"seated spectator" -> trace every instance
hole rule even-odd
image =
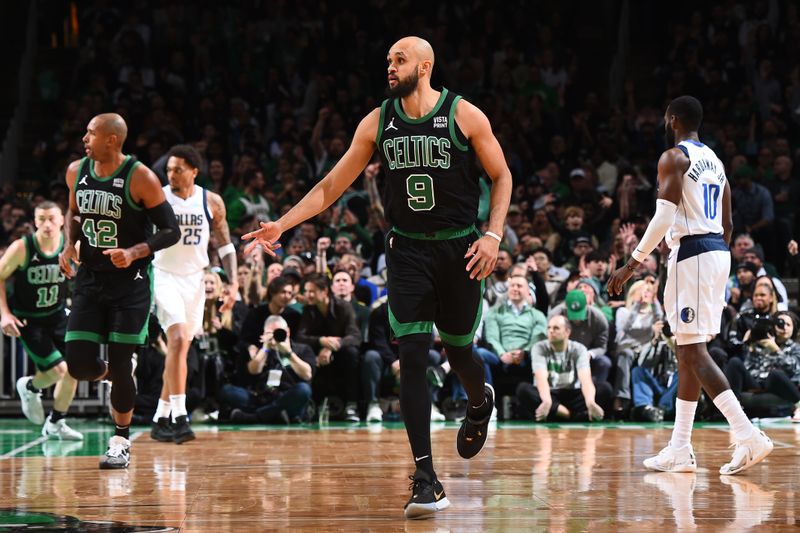
[[[296,340],[310,346],[316,355],[318,369],[314,382],[314,391],[315,399],[320,399],[332,392],[340,396],[345,403],[345,419],[349,422],[359,422],[359,417],[357,412],[359,348],[362,336],[356,323],[355,315],[350,304],[331,295],[329,278],[319,273],[306,277],[304,285],[306,300]]]
[[[788,294],[785,287],[779,278],[776,270],[773,265],[764,262],[764,256],[763,251],[760,246],[756,245],[745,252],[744,258],[746,262],[749,262],[755,265],[757,269],[756,276],[758,277],[768,275],[773,281],[774,288],[779,296],[781,301],[788,302]]]
[[[608,254],[598,251],[593,251],[585,256],[581,270],[582,277],[592,284],[597,296],[598,304],[601,300],[604,304],[608,304],[608,294],[606,290],[606,286],[609,274],[609,258]],[[614,263],[617,261],[612,257]]]
[[[285,320],[277,315],[272,315],[264,322],[260,348],[251,345],[246,353],[240,355],[233,384],[225,384],[220,391],[220,402],[231,408],[230,421],[236,423],[289,423],[301,421],[311,396],[311,381],[316,365],[314,354],[309,346],[291,341],[291,332]]]
[[[607,382],[593,383],[590,367],[590,355],[581,343],[570,340],[570,323],[565,317],[558,315],[549,319],[546,339],[535,344],[532,351],[532,365],[534,376],[534,383],[524,382],[519,384],[516,392],[523,418],[541,421],[563,419],[574,421],[586,420],[593,421],[603,419],[605,412],[603,405],[607,408],[611,398],[611,386]]]
[[[498,252],[497,259],[494,270],[490,276],[486,280],[484,297],[490,305],[494,305],[507,294],[507,284],[509,272],[513,264],[513,259],[508,249],[501,247]]]
[[[660,337],[663,327],[663,312],[660,305],[655,299],[655,291],[653,285],[643,280],[634,283],[629,289],[625,307],[618,308],[616,318],[617,367],[614,386],[614,413],[616,417],[623,414],[631,400],[631,370],[640,353],[650,347],[654,341]]]
[[[279,276],[270,283],[267,289],[267,302],[249,310],[244,320],[237,348],[240,353],[248,353],[251,348],[257,347],[261,344],[260,340],[263,332],[263,324],[268,317],[275,315],[283,317],[289,326],[290,331],[297,333],[301,317],[301,313],[288,305],[294,297],[292,282],[288,277]]]
[[[224,284],[219,273],[209,270],[204,275],[203,279],[205,295],[203,322],[203,329],[204,337],[202,349],[207,350],[210,343],[216,344],[217,350],[228,360],[232,357],[249,308],[242,301],[237,301],[232,309],[221,312],[219,310],[224,300],[224,296],[230,288]]]
[[[339,269],[334,273],[332,281],[332,292],[335,297],[350,303],[356,316],[356,322],[363,336],[362,340],[366,341],[366,337],[370,314],[369,308],[355,298],[355,286],[349,270]]]
[[[576,288],[584,292],[587,300],[587,305],[601,311],[610,325],[613,321],[614,315],[613,309],[602,300],[598,295],[595,284],[589,279],[581,278],[578,283]]]
[[[361,275],[364,269],[364,261],[360,256],[354,253],[350,253],[342,255],[336,270],[344,269],[349,273],[354,285],[354,296],[357,301],[368,307],[379,297],[379,290],[377,286],[369,281]]]
[[[572,259],[576,246],[576,242],[579,237],[586,237],[588,244],[593,250],[597,245],[592,240],[589,232],[584,229],[584,210],[577,206],[568,206],[563,211],[563,222],[559,222],[554,216],[555,206],[550,202],[545,209],[549,223],[556,230],[551,234],[546,243],[546,247],[552,252],[555,264],[562,265]]]
[[[596,249],[594,242],[590,236],[587,234],[585,235],[581,235],[572,240],[571,254],[568,258],[562,265],[562,267],[570,271],[579,270],[582,260]]]
[[[503,385],[509,388],[509,393],[513,395],[519,382],[530,380],[531,375],[530,358],[530,351],[535,343],[545,338],[547,320],[544,314],[529,304],[530,292],[527,280],[524,276],[515,275],[508,280],[508,293],[506,299],[489,309],[484,324],[484,336],[491,349],[478,348],[477,353],[485,365],[487,383],[493,384],[492,377],[503,375]],[[504,395],[498,391],[499,396]]]
[[[556,266],[552,263],[552,253],[546,248],[543,247],[533,250],[533,257],[537,265],[537,270],[544,280],[546,285],[550,301],[555,301],[557,295],[562,284],[566,281],[569,276],[569,271],[563,268]]]
[[[398,345],[392,334],[389,324],[387,299],[383,297],[375,303],[370,314],[368,332],[368,341],[369,349],[365,352],[361,372],[363,391],[363,397],[367,402],[367,423],[382,421],[383,414],[378,401],[380,383],[391,375],[395,383],[399,384],[401,370],[400,366]],[[433,397],[441,385],[445,372],[439,367],[442,360],[441,354],[435,350],[429,349],[428,360],[429,372],[433,379],[429,379],[429,389]],[[431,405],[431,421],[444,421],[445,417],[438,408],[435,397]]]
[[[737,310],[751,308],[752,304],[751,300],[753,292],[756,275],[758,269],[753,263],[747,262],[743,262],[738,264],[735,268],[734,274],[728,282],[728,290],[729,294],[728,303]]]
[[[636,359],[637,365],[631,370],[631,383],[633,407],[631,419],[638,421],[662,422],[666,414],[674,415],[678,384],[677,361],[675,353],[674,337],[667,335],[669,328],[661,328],[659,335],[653,337],[637,354]]]
[[[733,337],[731,340],[731,346],[734,351],[734,355],[740,357],[744,357],[743,349],[746,343],[752,338],[753,332],[753,328],[757,326],[757,320],[772,317],[777,313],[777,303],[775,294],[769,285],[761,285],[754,290],[752,300],[752,308],[738,314],[735,318],[731,333]]]
[[[553,308],[549,314],[550,318],[558,315],[565,316],[570,323],[570,338],[580,343],[588,349],[592,368],[592,376],[596,383],[608,381],[609,374],[612,366],[611,360],[606,353],[607,349],[609,330],[609,324],[601,310],[587,304],[586,294],[580,288],[568,292],[564,302]]]
[[[788,301],[785,300],[777,290],[777,288],[774,283],[776,279],[766,275],[761,275],[756,278],[753,285],[754,290],[760,286],[765,286],[769,288],[776,297],[776,307],[777,311],[788,311]],[[746,303],[747,307],[743,306],[742,311],[752,308],[752,301]]]
[[[730,358],[724,370],[734,394],[741,398],[741,392],[770,393],[787,402],[793,403],[794,413],[793,421],[800,422],[800,390],[797,385],[800,381],[800,346],[794,341],[797,318],[792,312],[779,312],[772,317],[756,319],[744,348],[743,358]]]
[[[517,263],[513,265],[509,273],[509,278],[516,276],[521,276],[527,279],[529,290],[529,296],[526,301],[545,314],[549,311],[549,306],[550,299],[543,279],[537,271],[537,267],[533,258],[529,256],[524,263]]]

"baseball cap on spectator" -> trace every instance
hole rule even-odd
[[[578,285],[586,285],[592,288],[594,292],[596,297],[600,294],[601,291],[600,282],[596,280],[588,278],[581,278]]]
[[[583,235],[581,235],[576,238],[573,243],[573,247],[578,245],[581,244],[587,244],[593,247],[594,246],[592,241],[590,237]]]
[[[345,238],[352,243],[354,240],[354,236],[351,234],[347,232],[341,232],[336,235],[336,239],[334,240],[338,240],[340,238]]]
[[[743,269],[751,271],[754,276],[756,276],[758,271],[758,269],[754,263],[750,262],[743,262],[736,265],[736,271]]]
[[[586,295],[580,290],[576,289],[567,292],[565,300],[565,305],[568,319],[578,321],[586,320],[587,315],[586,306]]]
[[[522,212],[518,204],[510,204],[509,208],[508,209],[508,214],[521,214]]]
[[[533,186],[538,186],[542,185],[542,180],[540,176],[536,174],[533,175],[527,178],[527,180],[526,185],[530,187]]]
[[[302,260],[307,264],[312,264],[314,263],[316,259],[316,254],[313,252],[307,251],[299,254],[299,256],[294,257],[298,257]]]
[[[221,280],[224,284],[228,284],[229,283],[229,279],[227,274],[224,269],[221,268],[217,266],[210,268],[210,271],[217,274],[220,278]]]
[[[581,168],[576,168],[571,171],[569,175],[570,179],[577,178],[584,178],[587,176],[586,175],[585,171]]]

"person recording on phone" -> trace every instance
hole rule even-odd
[[[316,367],[316,358],[310,346],[289,340],[291,332],[285,319],[277,315],[270,315],[264,323],[260,347],[250,346],[246,354],[240,354],[233,384],[227,384],[220,390],[220,401],[231,408],[230,421],[236,423],[290,423],[300,421],[311,396],[311,380]]]

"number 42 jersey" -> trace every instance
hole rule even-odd
[[[96,271],[116,271],[121,270],[114,266],[109,256],[102,253],[106,250],[117,248],[129,248],[144,241],[154,233],[153,225],[145,213],[143,204],[134,202],[130,193],[130,183],[133,172],[140,163],[129,155],[123,161],[119,167],[108,177],[98,177],[95,173],[93,160],[85,157],[81,162],[74,186],[75,196],[80,218],[80,257],[81,265]],[[151,261],[151,256],[139,259],[130,265],[127,270],[140,269]]]
[[[689,168],[683,176],[682,195],[674,221],[667,234],[667,243],[672,250],[680,245],[680,239],[687,236],[709,234],[722,234],[722,200],[726,177],[723,164],[717,157],[713,150],[698,141],[687,140],[676,145],[690,160]]]
[[[445,229],[464,228],[474,224],[477,218],[480,190],[477,172],[473,168],[469,144],[455,121],[456,106],[461,97],[443,88],[435,107],[423,117],[412,119],[406,115],[398,98],[387,99],[382,104],[376,142],[386,176],[385,194],[386,216],[389,222],[402,231],[418,233],[429,233]]]

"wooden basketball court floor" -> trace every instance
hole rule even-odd
[[[432,425],[434,462],[452,506],[425,521],[406,521],[401,510],[409,495],[410,454],[404,430],[401,424],[284,428],[197,425],[198,440],[180,446],[153,442],[146,427],[134,428],[132,464],[128,471],[99,471],[96,465],[110,434],[109,426],[91,422],[76,422],[72,425],[86,434],[84,444],[38,439],[38,428],[20,420],[0,420],[0,531],[22,531],[35,525],[48,531],[162,531],[171,528],[187,531],[430,531],[441,532],[492,531],[701,531],[798,530],[800,519],[800,424],[765,420],[761,425],[775,441],[775,450],[765,462],[736,477],[720,477],[717,469],[731,457],[726,425],[697,425],[693,439],[700,469],[697,474],[650,473],[643,470],[641,460],[660,449],[670,439],[669,425],[606,424],[601,426],[500,424],[481,453],[469,462],[458,457],[455,449],[456,425]]]

